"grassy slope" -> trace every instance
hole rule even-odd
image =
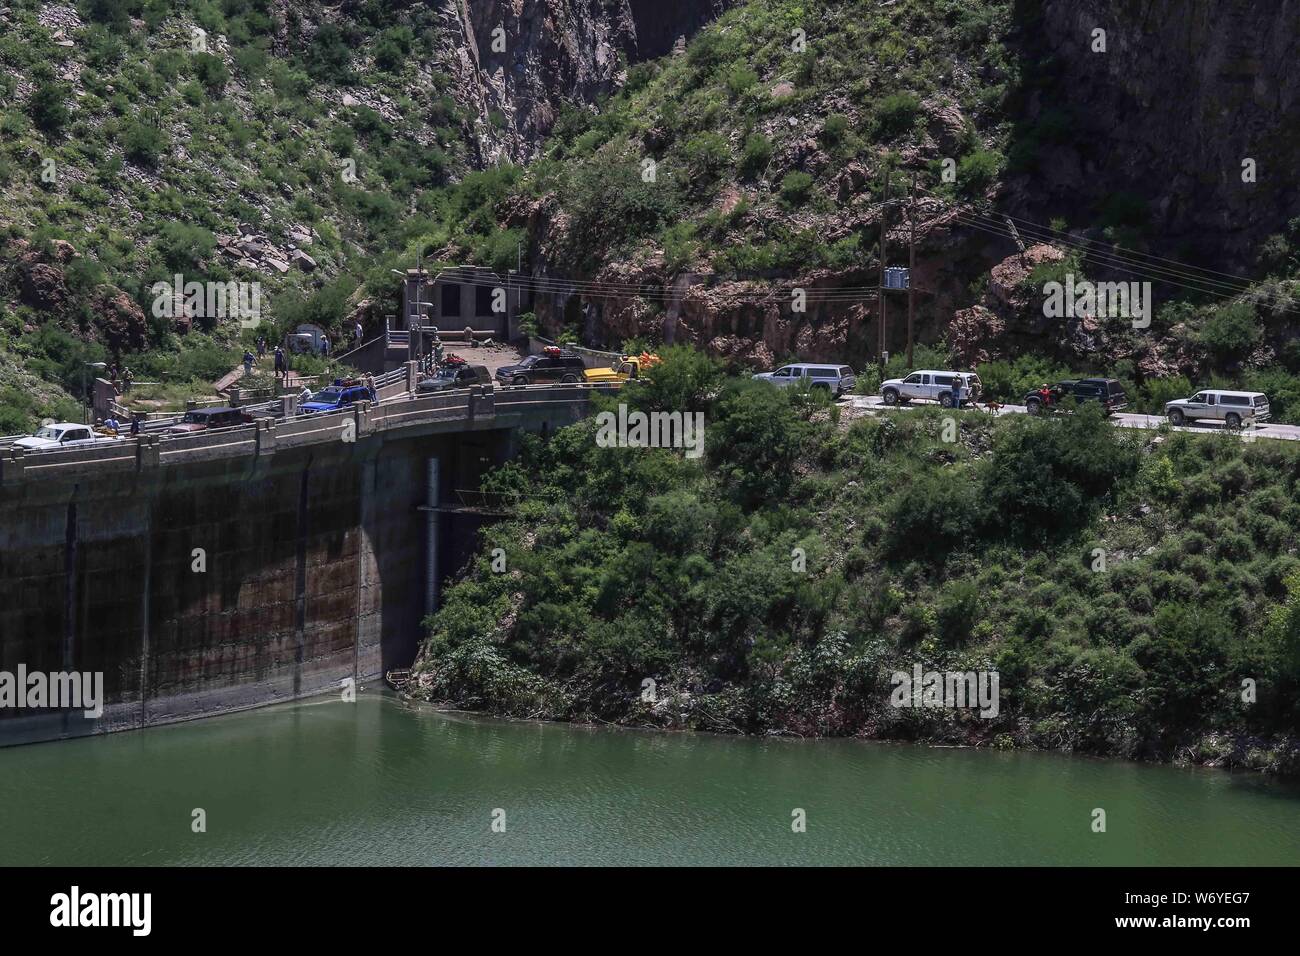
[[[151,283],[179,272],[189,279],[261,281],[270,318],[282,324],[305,318],[336,323],[365,275],[387,275],[387,267],[403,261],[408,235],[428,231],[438,186],[468,168],[462,116],[444,91],[448,79],[436,69],[437,33],[432,9],[365,3],[346,20],[314,1],[291,6],[287,23],[275,19],[268,0],[182,0],[173,3],[97,0],[79,5],[82,27],[62,30],[73,46],[60,46],[54,38],[75,9],[16,0],[0,41],[0,141],[0,196],[6,211],[0,240],[21,239],[40,247],[52,239],[68,239],[83,256],[66,311],[52,317],[20,304],[16,269],[0,269],[0,346],[7,371],[0,385],[36,395],[20,403],[15,391],[6,392],[7,420],[55,412],[64,404],[59,385],[74,391],[80,360],[103,358],[92,304],[94,291],[106,283],[126,291],[149,316]],[[203,378],[237,359],[236,328],[225,322],[182,344],[161,321],[151,321],[146,354],[126,357],[140,377]],[[316,239],[307,250],[320,266],[313,275],[247,270],[213,250],[214,236],[238,235],[243,223],[284,249],[291,226],[315,229]],[[37,339],[31,331],[49,323],[86,347],[53,335]],[[196,27],[206,30],[207,53],[193,50]],[[342,176],[345,161],[355,161],[356,182]],[[56,182],[40,178],[52,159]],[[271,43],[282,26],[284,42]],[[346,94],[359,105],[342,106]]]
[[[1043,421],[962,413],[954,436],[940,410],[838,423],[839,413],[757,383],[733,379],[711,400],[709,387],[627,389],[623,398],[642,408],[708,408],[707,458],[694,463],[672,450],[597,448],[594,421],[566,429],[498,473],[493,486],[521,494],[517,516],[484,532],[483,554],[447,592],[416,669],[420,696],[507,714],[713,730],[917,738],[1000,746],[1027,746],[1160,759],[1185,758],[1295,771],[1296,692],[1300,687],[1299,451],[1288,443],[1122,432],[1089,414]],[[904,711],[889,706],[890,672],[998,669],[1003,706],[995,721],[946,710]],[[1258,702],[1242,704],[1242,680],[1257,681]],[[657,682],[657,703],[639,698],[646,677]],[[489,549],[505,550],[505,573],[494,573]],[[795,547],[806,553],[806,572],[794,571]]]
[[[669,272],[690,265],[744,275],[772,269],[805,270],[822,265],[841,268],[859,261],[858,240],[846,226],[878,192],[881,160],[936,168],[946,154],[962,164],[962,190],[978,195],[997,170],[1009,130],[1003,100],[1018,78],[1005,42],[1011,24],[1010,3],[927,0],[885,7],[855,0],[818,4],[765,0],[736,6],[692,41],[685,55],[633,67],[623,92],[604,104],[599,116],[570,113],[556,127],[544,161],[533,168],[538,187],[554,189],[573,221],[571,245],[559,251],[573,268],[593,265],[612,255],[640,258],[663,248]],[[927,133],[922,101],[931,98],[958,110],[963,123],[947,153]],[[862,162],[873,177],[847,203],[836,200],[837,181],[845,166]],[[724,215],[719,211],[727,189],[743,192],[743,203]],[[657,161],[655,183],[641,183],[641,160]]]

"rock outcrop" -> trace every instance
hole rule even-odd
[[[472,0],[464,5],[455,0],[443,0],[442,18],[448,28],[442,39],[440,61],[452,72],[454,97],[473,115],[481,162],[488,164],[505,158],[519,163],[532,158],[558,116],[562,103],[586,106],[617,87],[628,64],[668,54],[677,38],[689,37],[730,6],[733,0]]]
[[[1300,4],[1290,0],[1262,3],[1245,0],[1041,0],[1041,20],[1024,24],[1027,58],[1049,57],[1060,69],[1053,84],[1030,93],[1016,139],[1034,169],[1011,181],[1009,197],[1039,221],[1063,214],[1073,222],[1086,222],[1120,196],[1146,204],[1134,212],[1144,233],[1185,259],[1192,249],[1212,268],[1250,265],[1262,239],[1280,231],[1300,206],[1300,183],[1294,175],[1300,114]],[[1094,30],[1104,30],[1105,52],[1094,52]]]

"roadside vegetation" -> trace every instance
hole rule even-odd
[[[926,410],[849,422],[817,397],[728,376],[700,354],[673,348],[652,383],[629,384],[619,398],[641,411],[695,409],[706,412],[706,457],[695,462],[670,449],[597,447],[592,420],[525,444],[523,456],[492,474],[487,486],[514,502],[512,517],[484,530],[481,554],[446,591],[414,672],[413,693],[437,702],[513,716],[748,733],[841,735],[1064,750],[1144,759],[1201,761],[1294,773],[1300,677],[1300,451],[1289,443],[1114,429],[1091,407],[1051,420]],[[890,675],[919,663],[924,671],[998,670],[1002,711],[990,721],[966,711],[891,708]],[[495,547],[505,551],[504,572],[491,568]],[[1243,703],[1244,681],[1252,681],[1257,699]]]

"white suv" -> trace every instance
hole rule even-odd
[[[958,407],[965,402],[977,402],[982,387],[978,376],[972,372],[963,373],[947,371],[921,370],[900,379],[886,380],[881,386],[881,394],[886,405],[892,406],[914,400],[936,401],[944,407]]]
[[[1221,421],[1229,428],[1241,427],[1245,423],[1256,423],[1266,421],[1270,418],[1270,408],[1267,396],[1263,393],[1207,389],[1197,393],[1190,398],[1171,401],[1165,404],[1165,412],[1171,424],[1178,426],[1189,420],[1205,419]]]

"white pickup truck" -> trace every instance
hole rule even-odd
[[[32,436],[14,440],[12,446],[32,450],[46,450],[94,444],[98,442],[115,440],[110,437],[96,435],[89,425],[63,422],[41,426]]]
[[[981,384],[977,374],[935,370],[920,370],[902,379],[890,379],[881,384],[881,394],[886,405],[893,406],[916,400],[936,401],[945,408],[959,407],[966,402],[975,403],[980,396]]]

